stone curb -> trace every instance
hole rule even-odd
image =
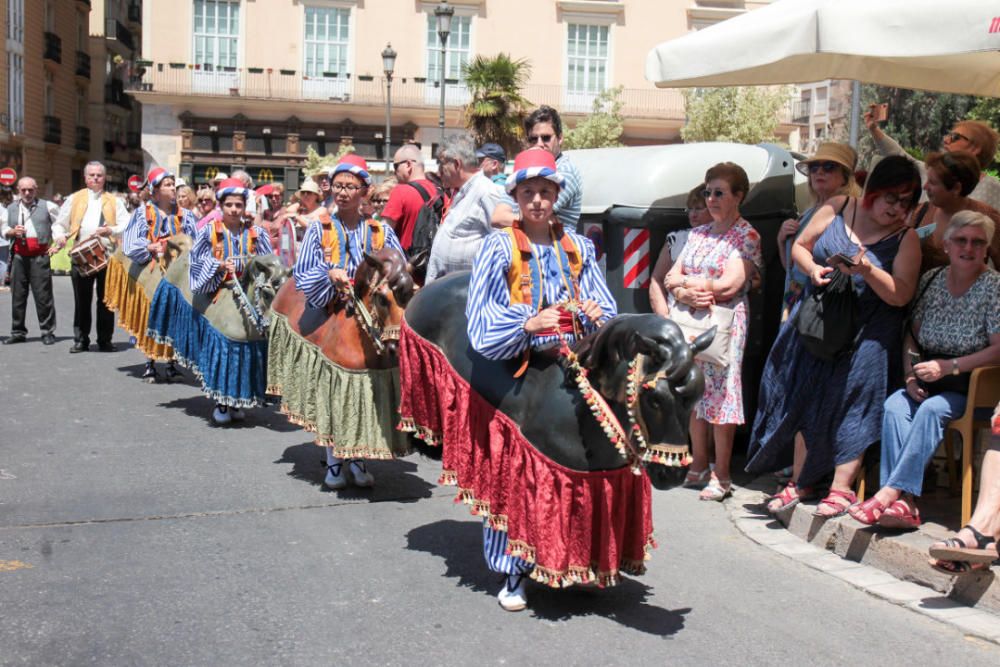
[[[819,531],[812,527],[812,507],[799,506],[785,516],[775,518],[750,509],[762,505],[768,495],[760,490],[734,487],[734,494],[724,503],[736,528],[751,540],[808,567],[828,574],[872,595],[947,624],[968,635],[1000,644],[1000,616],[965,602],[982,603],[987,589],[996,589],[998,585],[991,575],[970,575],[962,579],[986,578],[987,586],[964,583],[958,586],[951,577],[936,572],[927,565],[927,549],[932,539],[925,535],[908,534],[902,543],[872,535],[865,527],[850,518],[827,521]],[[926,570],[935,575],[933,585],[905,570],[918,555]],[[811,530],[802,536],[798,536],[797,524],[808,525]],[[919,582],[902,580],[901,575]],[[795,510],[803,515],[795,518]]]

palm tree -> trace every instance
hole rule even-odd
[[[520,93],[530,73],[530,66],[526,59],[514,60],[507,54],[501,53],[492,58],[479,55],[463,66],[464,81],[471,94],[471,99],[465,110],[466,126],[475,134],[478,146],[491,141],[503,146],[508,155],[514,155],[522,146],[523,122],[532,104]]]

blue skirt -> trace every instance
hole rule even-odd
[[[266,388],[267,366],[267,341],[234,341],[224,336],[199,312],[195,310],[176,286],[164,280],[158,286],[151,303],[148,321],[148,335],[157,341],[171,345],[179,362],[192,371],[201,382],[203,394],[217,403],[233,407],[255,407],[263,404]]]

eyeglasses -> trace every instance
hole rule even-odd
[[[821,170],[826,173],[831,173],[842,166],[835,162],[829,161],[823,162],[813,162],[809,163],[808,168],[809,173],[813,174],[817,173]]]
[[[900,194],[889,192],[882,194],[883,201],[889,206],[894,206],[898,204],[903,204],[904,206],[908,206],[912,198],[912,193],[904,193]]]
[[[711,190],[707,189],[701,192],[703,198],[707,200],[712,197],[719,199],[724,198],[728,193],[725,192],[719,189]]]
[[[530,145],[535,145],[540,141],[544,144],[548,143],[553,139],[554,135],[552,134],[547,134],[543,135],[529,135],[527,138],[527,143]]]
[[[352,194],[362,189],[362,187],[357,185],[349,184],[347,185],[338,183],[334,183],[330,185],[333,192],[347,192],[348,194]]]
[[[215,204],[214,200],[207,198],[203,198],[197,200],[199,204]]]
[[[971,238],[963,236],[955,236],[948,239],[949,242],[958,246],[964,246],[968,245],[977,250],[985,249],[987,243],[985,239],[977,238]]]
[[[403,165],[413,162],[415,160],[409,159],[405,160],[403,160],[399,162],[394,162],[393,165],[393,170],[396,171]]]
[[[963,141],[970,142],[969,138],[962,134],[954,131],[950,131],[944,135],[944,141],[950,144],[960,140],[965,140]]]

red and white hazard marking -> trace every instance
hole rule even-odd
[[[623,279],[624,287],[628,289],[648,289],[650,282],[650,262],[649,229],[628,228],[625,232],[624,239],[624,275]]]

